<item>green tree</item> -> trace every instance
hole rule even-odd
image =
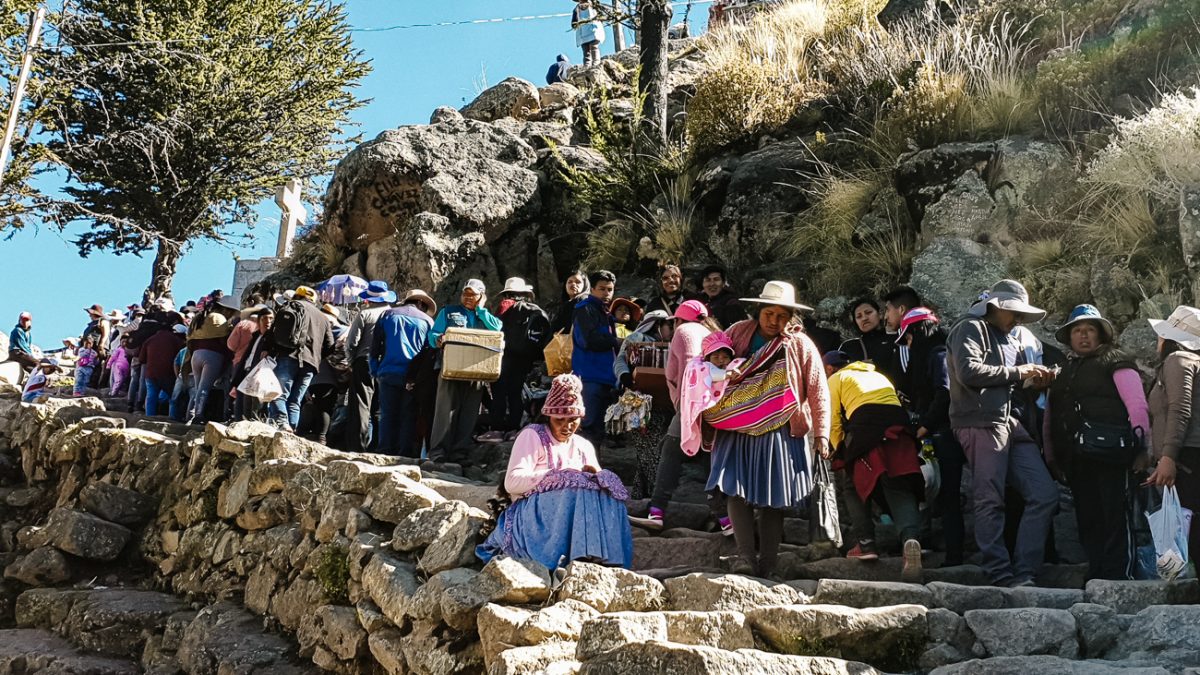
[[[289,177],[307,178],[327,173],[352,139],[344,133],[351,112],[363,104],[351,91],[371,66],[352,45],[343,4],[324,0],[75,0],[58,25],[63,47],[49,56],[46,67],[72,87],[57,103],[49,148],[71,178],[65,191],[71,198],[55,205],[60,226],[84,222],[89,228],[74,240],[83,256],[97,249],[139,255],[152,249],[156,252],[145,300],[169,296],[176,266],[187,243],[199,239],[226,241],[234,224],[252,224],[251,206],[266,198]]]
[[[18,229],[26,225],[38,193],[30,183],[38,169],[42,148],[29,140],[37,121],[48,111],[42,104],[49,86],[39,69],[34,69],[26,88],[25,97],[12,146],[12,153],[0,187],[0,229]],[[39,3],[37,0],[5,0],[4,11],[0,11],[0,82],[5,83],[0,88],[0,136],[10,109],[11,100],[26,47],[31,15]]]

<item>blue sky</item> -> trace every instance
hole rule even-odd
[[[581,59],[567,18],[354,33],[354,42],[373,62],[374,70],[362,83],[358,95],[372,100],[353,117],[365,139],[399,125],[427,123],[431,112],[440,105],[460,107],[475,97],[481,83],[494,84],[514,74],[542,86],[546,70],[559,52],[567,53],[575,64]],[[98,302],[108,309],[139,301],[149,278],[153,252],[139,258],[98,252],[81,259],[71,241],[72,233],[45,226],[22,231],[0,244],[0,324],[7,334],[21,310],[34,313],[34,340],[42,347],[55,348],[62,337],[79,334],[87,320],[82,309]],[[569,12],[574,4],[568,0],[349,0],[349,23],[357,28],[497,18]],[[259,220],[250,230],[254,238],[233,248],[213,243],[200,243],[186,250],[173,285],[176,300],[195,298],[217,288],[230,289],[235,256],[249,258],[273,255],[279,214],[272,202],[257,208]],[[701,29],[707,16],[707,4],[695,6],[690,21],[695,30]],[[602,54],[612,53],[611,35],[602,48]],[[309,193],[325,191],[323,185],[308,186]]]

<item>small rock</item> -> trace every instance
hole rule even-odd
[[[442,536],[460,520],[467,517],[471,508],[463,501],[451,500],[436,504],[430,507],[418,509],[409,514],[396,525],[393,535],[392,546],[396,551],[414,551],[428,546],[434,541]]]
[[[366,495],[393,473],[397,473],[415,482],[420,482],[421,472],[417,466],[392,466],[382,467],[354,461],[336,460],[327,465],[326,479],[335,491]]]
[[[229,480],[221,484],[217,494],[217,516],[224,519],[235,518],[246,503],[249,496],[248,491],[249,480],[253,469],[253,464],[248,461],[239,461],[232,467]]]
[[[567,566],[564,579],[558,591],[559,599],[575,599],[590,605],[603,613],[626,611],[653,611],[661,608],[664,603],[664,585],[653,578],[622,569],[575,561]]]
[[[477,628],[485,662],[489,669],[500,653],[515,646],[527,646],[535,643],[523,639],[520,635],[521,626],[534,613],[526,609],[505,606],[489,603],[481,608],[477,618]]]
[[[470,514],[466,517],[460,519],[444,532],[428,546],[420,557],[418,567],[427,574],[431,574],[476,563],[475,549],[478,542],[478,535],[486,519],[480,515]]]
[[[1117,640],[1122,630],[1116,611],[1107,606],[1090,603],[1080,603],[1071,607],[1069,611],[1075,618],[1083,648],[1083,656],[1089,658],[1101,658]]]
[[[730,611],[697,612],[689,611],[670,611],[662,613],[666,621],[667,640],[675,643],[713,647],[730,651],[754,648],[754,639],[747,617],[740,612]]]
[[[527,617],[519,626],[518,633],[524,644],[536,644],[551,639],[574,641],[578,640],[584,623],[600,614],[597,610],[580,601],[568,599],[542,609]]]
[[[505,117],[526,118],[532,113],[537,112],[540,106],[539,92],[536,86],[525,80],[515,77],[510,77],[483,91],[471,102],[460,110],[463,117],[490,123]]]
[[[487,602],[487,597],[479,583],[479,572],[464,567],[440,572],[434,575],[418,588],[407,603],[406,614],[414,619],[435,623],[443,621],[457,630],[467,630],[475,627],[475,616],[480,608]],[[449,609],[454,616],[447,616],[445,609]],[[452,594],[452,589],[460,591]]]
[[[1079,655],[1076,620],[1067,610],[1034,608],[1014,609],[968,610],[964,615],[966,622],[990,656],[1004,656],[1049,655],[1072,659]]]
[[[748,649],[731,652],[710,647],[683,645],[667,642],[638,642],[624,645],[599,655],[584,663],[579,672],[583,675],[625,675],[631,673],[715,673],[769,675],[793,675],[797,673],[840,675],[880,675],[880,671],[865,664],[831,658],[783,655]]]
[[[540,104],[542,108],[551,108],[568,107],[573,106],[582,95],[579,89],[570,83],[564,82],[557,82],[539,90]]]
[[[617,612],[603,615],[590,620],[585,623],[578,641],[575,658],[580,661],[586,661],[595,656],[620,646],[634,642],[667,641],[667,625],[665,617],[659,612],[648,613],[628,612]]]
[[[1191,666],[1200,663],[1200,605],[1158,605],[1142,610],[1135,615],[1127,628],[1119,637],[1116,645],[1105,654],[1105,659],[1123,659],[1137,655],[1158,656],[1160,662],[1172,652],[1190,652]]]
[[[327,493],[320,512],[319,522],[315,532],[316,541],[325,542],[332,541],[334,537],[343,532],[348,521],[350,512],[363,505],[364,499],[361,495],[350,493],[339,493],[331,494]]]
[[[416,510],[427,508],[446,500],[432,489],[401,474],[389,473],[383,481],[369,492],[361,507],[375,519],[390,523],[399,523]]]
[[[131,532],[123,526],[106,521],[89,514],[62,508],[56,508],[51,511],[45,530],[46,542],[64,552],[88,559],[106,561],[113,560],[119,555],[131,536]]]
[[[362,575],[363,589],[381,610],[387,618],[397,625],[403,624],[410,600],[419,587],[415,574],[415,569],[411,564],[400,561],[383,552],[377,552],[364,569]]]
[[[53,586],[69,580],[71,576],[70,567],[66,558],[59,550],[44,545],[34,550],[10,564],[4,571],[4,577],[16,580],[34,587]]]
[[[270,529],[288,522],[291,518],[291,509],[286,499],[280,493],[270,493],[261,497],[251,498],[245,505],[242,511],[238,513],[235,521],[242,529],[250,531]]]
[[[355,606],[357,617],[360,625],[369,633],[374,633],[390,625],[386,618],[375,604],[369,600],[360,600]]]
[[[572,642],[553,641],[547,643],[529,646],[515,647],[501,652],[488,670],[490,675],[530,675],[548,673],[551,667],[561,667],[574,660],[577,645]],[[570,670],[558,670],[559,673],[574,672]]]
[[[1048,655],[1039,656],[1022,656],[996,657],[983,660],[978,659],[940,667],[932,671],[929,675],[1167,675],[1168,671],[1160,667],[1128,667],[1118,663],[1108,664],[1102,661],[1076,661]]]
[[[1007,601],[1009,608],[1018,608],[1027,607],[1057,609],[1070,609],[1073,605],[1084,602],[1084,591],[1080,589],[1046,588],[1035,587],[1020,587],[1009,590]]]
[[[494,558],[485,565],[481,573],[483,582],[488,584],[492,602],[499,602],[515,604],[532,603],[541,603],[549,597],[551,585],[550,572],[542,565],[536,561],[515,559],[507,556],[499,556]]]
[[[878,582],[832,579],[822,579],[818,583],[816,596],[812,599],[815,604],[838,604],[856,608],[881,607],[904,604],[921,605],[927,607],[933,607],[933,593],[924,585],[892,582]]]
[[[1008,589],[985,586],[976,587],[940,582],[930,582],[927,586],[932,593],[935,606],[945,608],[960,614],[973,609],[1000,609],[1006,607]]]
[[[9,506],[15,508],[27,508],[36,502],[44,494],[42,490],[38,488],[31,487],[14,489],[4,497],[4,502]]]
[[[1152,605],[1200,604],[1200,580],[1194,579],[1177,580],[1170,582],[1162,580],[1134,581],[1125,581],[1094,579],[1087,582],[1085,592],[1086,602],[1110,606],[1119,614],[1135,614]]]
[[[670,599],[669,605],[672,610],[701,611],[729,610],[745,612],[757,607],[776,605],[791,605],[808,603],[808,597],[788,584],[758,580],[738,575],[728,575],[705,573],[695,573],[669,579],[664,582],[666,591]]]
[[[278,460],[269,460],[255,466],[251,472],[248,485],[248,495],[252,497],[264,495],[273,492],[282,492],[298,473],[315,465],[288,459],[280,459]]]
[[[353,660],[367,652],[367,633],[359,624],[356,611],[353,607],[326,605],[320,607],[302,621],[297,637],[302,649],[311,649],[315,646],[322,646],[338,659],[346,661]]]

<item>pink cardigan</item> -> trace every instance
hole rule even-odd
[[[790,430],[793,437],[805,437],[811,429],[816,438],[829,439],[831,422],[829,390],[819,350],[801,328],[792,326],[784,335],[788,366],[789,382],[800,405],[790,421]],[[749,319],[732,324],[725,332],[733,343],[736,357],[750,357],[750,343],[758,328],[757,320]],[[810,445],[809,452],[811,460],[812,449]]]
[[[582,470],[587,464],[600,468],[594,448],[588,440],[576,434],[563,443],[554,443],[547,451],[536,429],[531,425],[522,430],[516,440],[512,449],[504,483],[506,490],[514,500],[532,490],[551,469],[567,469]]]
[[[233,364],[236,365],[241,363],[250,347],[257,329],[257,322],[247,319],[242,319],[233,328],[226,341],[226,346],[233,354]]]

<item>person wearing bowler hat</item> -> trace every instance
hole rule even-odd
[[[1176,486],[1181,506],[1200,513],[1200,308],[1179,305],[1166,320],[1149,320],[1158,337],[1158,352],[1161,362],[1149,395],[1149,403],[1153,428],[1153,454],[1156,465],[1146,484],[1161,487]],[[1189,552],[1194,560],[1200,553],[1200,525],[1193,521],[1189,535]]]
[[[642,308],[629,298],[616,298],[610,306],[610,313],[614,320],[618,339],[624,340],[635,331],[642,319],[644,312]]]
[[[708,488],[725,494],[739,555],[733,566],[733,572],[769,577],[775,572],[782,535],[784,513],[800,504],[810,493],[813,461],[829,457],[830,417],[830,396],[821,358],[814,343],[803,331],[800,313],[812,309],[798,302],[793,285],[780,281],[768,281],[759,296],[740,300],[757,308],[756,317],[736,323],[725,330],[734,346],[734,357],[748,359],[740,368],[740,375],[728,384],[722,403],[705,411],[704,420],[716,430]],[[805,438],[810,434],[814,440],[810,447]]]
[[[523,400],[524,385],[536,362],[542,358],[543,351],[551,339],[550,320],[546,312],[534,302],[534,289],[521,278],[514,277],[506,280],[498,309],[498,315],[501,320],[505,346],[502,358],[500,378],[491,386],[492,397],[489,408],[489,418],[491,430],[477,438],[482,442],[496,442],[515,439],[520,426],[524,409]]]
[[[610,471],[601,469],[594,446],[577,432],[586,412],[579,378],[570,373],[555,377],[542,409],[544,421],[526,426],[516,438],[505,475],[502,494],[514,500],[499,516],[494,530],[476,550],[477,557],[486,562],[498,555],[534,560],[552,571],[580,559],[628,568],[632,564],[633,544],[625,504],[628,494],[620,479]]]
[[[1026,288],[1014,280],[1002,280],[993,285],[952,330],[947,341],[947,362],[950,387],[950,420],[972,471],[976,542],[982,555],[982,566],[995,586],[1031,586],[1044,558],[1047,534],[1058,505],[1058,491],[1036,443],[1018,419],[1020,388],[1047,383],[1053,373],[1037,363],[1019,363],[1020,348],[1011,337],[1017,325],[1041,321],[1046,312],[1030,304]],[[1011,485],[1025,501],[1011,559],[1005,543],[1006,500],[1004,490]]]
[[[364,305],[351,322],[345,341],[345,347],[351,367],[351,379],[347,410],[345,447],[351,452],[365,452],[372,446],[374,422],[379,407],[375,394],[375,382],[369,367],[369,356],[375,328],[381,318],[397,301],[397,295],[385,281],[375,280],[370,282],[367,289],[359,294],[358,298]]]
[[[1043,451],[1052,473],[1071,487],[1080,539],[1089,562],[1089,578],[1132,579],[1133,544],[1127,525],[1129,486],[1133,466],[1146,464],[1150,438],[1149,410],[1137,366],[1115,346],[1113,325],[1093,306],[1087,303],[1074,308],[1067,321],[1055,333],[1056,340],[1069,348],[1068,358],[1050,388],[1044,418]],[[1097,441],[1092,432],[1098,424],[1116,444]]]
[[[474,428],[477,421],[483,395],[482,383],[450,380],[439,378],[429,456],[435,460],[468,448],[473,439]],[[480,279],[469,279],[463,286],[458,303],[443,308],[437,315],[427,337],[429,346],[439,352],[436,368],[440,371],[440,353],[447,329],[454,328],[500,331],[503,327],[501,320],[486,309],[486,286]]]

